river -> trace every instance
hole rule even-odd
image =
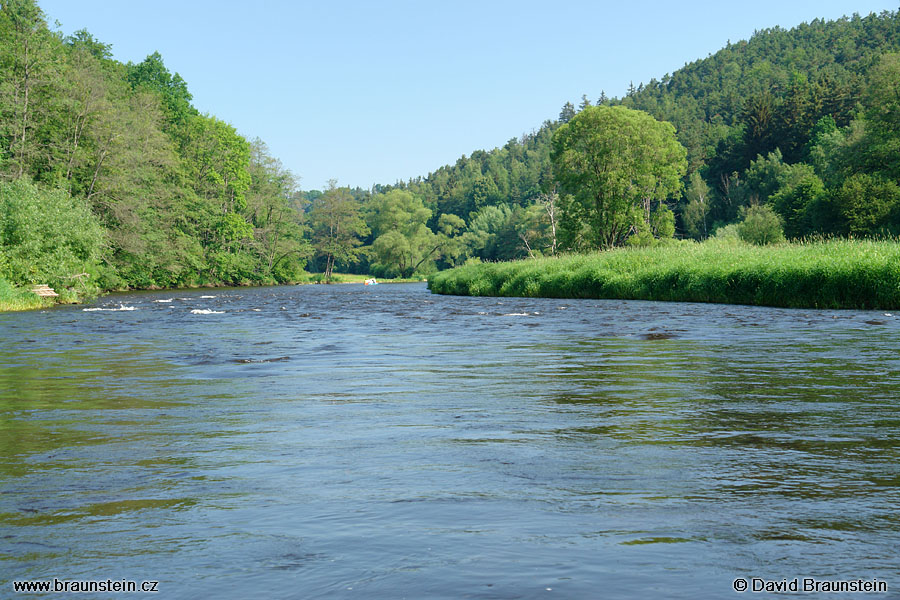
[[[829,311],[627,301],[449,297],[431,295],[423,284],[310,286],[151,292],[107,296],[91,304],[0,316],[0,597],[10,597],[16,580],[156,580],[162,598],[730,598],[735,580],[878,580],[890,591],[864,597],[897,597],[900,586],[900,316],[878,311]]]

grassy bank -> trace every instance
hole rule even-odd
[[[330,283],[363,283],[367,280],[374,277],[371,275],[352,274],[342,273],[333,273]],[[376,278],[378,283],[413,283],[422,281],[422,279],[414,278]],[[322,283],[325,279],[323,273],[310,274],[310,283]]]
[[[29,310],[47,307],[55,303],[52,298],[42,298],[28,291],[13,286],[3,279],[0,279],[0,312],[11,311]]]
[[[900,242],[832,240],[821,242],[759,246],[710,242],[701,244],[688,242],[656,248],[621,249],[600,253],[504,263],[473,264],[438,273],[429,280],[429,289],[440,294],[466,295],[628,299],[741,304],[792,307],[883,309],[900,309]]]

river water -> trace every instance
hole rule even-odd
[[[864,597],[898,597],[900,577],[900,316],[882,312],[791,310],[737,306],[620,301],[444,297],[415,284],[314,286],[143,293],[107,296],[95,304],[0,316],[0,597],[12,596],[13,580],[155,580],[163,598],[731,598],[735,578],[880,581],[890,591]]]

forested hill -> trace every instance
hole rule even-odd
[[[687,148],[689,165],[684,197],[671,199],[681,235],[698,237],[738,218],[741,207],[753,202],[765,202],[781,191],[781,204],[790,203],[793,184],[805,178],[808,194],[800,216],[796,205],[785,211],[789,233],[870,233],[891,224],[887,205],[897,202],[893,196],[897,173],[884,170],[875,137],[890,133],[891,122],[874,114],[892,100],[879,95],[897,85],[895,59],[887,55],[900,50],[900,18],[895,11],[875,15],[846,17],[836,21],[815,20],[790,29],[775,28],[758,31],[748,40],[730,44],[713,55],[686,65],[674,73],[632,87],[623,98],[583,98],[577,107],[567,102],[556,121],[546,121],[539,130],[491,151],[477,151],[420,179],[401,184],[422,196],[438,212],[451,212],[467,218],[486,204],[509,208],[529,205],[551,186],[549,151],[552,132],[590,104],[620,105],[641,110],[675,125],[679,141]],[[848,194],[863,189],[880,194],[884,200],[865,223],[848,221]],[[489,258],[524,256],[527,248],[515,243],[514,224],[507,224],[508,251]],[[840,198],[838,192],[852,175],[857,175]],[[504,227],[495,223],[496,233]]]
[[[855,116],[867,85],[869,72],[885,54],[900,50],[900,18],[896,12],[886,12],[879,15],[845,17],[836,21],[815,20],[788,30],[777,27],[756,32],[749,40],[731,44],[707,58],[690,63],[676,72],[633,89],[619,102],[626,106],[646,111],[675,125],[681,142],[687,149],[692,171],[707,166],[710,180],[747,168],[751,160],[779,148],[785,162],[794,163],[805,158],[804,150],[819,119],[830,116],[838,127],[847,126]]]

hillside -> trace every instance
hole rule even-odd
[[[555,121],[546,121],[539,130],[491,151],[478,151],[407,185],[438,210],[466,216],[486,204],[521,206],[535,201],[550,185],[549,142],[553,131],[589,104],[621,105],[645,111],[676,126],[679,140],[688,151],[689,169],[683,197],[669,199],[678,216],[679,233],[693,237],[703,237],[691,199],[704,198],[708,231],[737,219],[741,206],[770,200],[775,193],[782,192],[782,205],[797,181],[805,178],[810,187],[823,190],[812,199],[819,202],[803,216],[808,226],[793,233],[873,233],[891,224],[889,218],[876,219],[868,226],[848,220],[845,197],[859,187],[882,192],[883,204],[893,204],[895,174],[885,169],[871,135],[865,140],[862,130],[866,123],[872,135],[890,134],[891,121],[873,115],[897,75],[887,54],[900,51],[900,17],[897,12],[848,17],[835,21],[814,20],[791,29],[774,28],[758,31],[748,40],[730,44],[713,55],[686,65],[677,71],[631,88],[623,98],[582,99],[579,108],[568,102]],[[525,255],[526,249],[521,245],[502,258]],[[840,198],[840,188],[854,175],[861,176],[851,183]],[[876,123],[884,128],[879,133],[871,128]]]

